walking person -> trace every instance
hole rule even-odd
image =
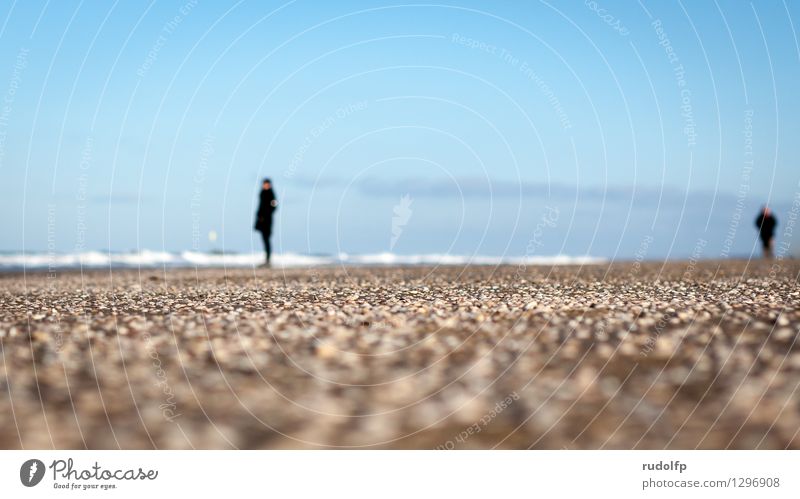
[[[764,206],[761,212],[756,219],[755,224],[759,231],[759,236],[762,242],[764,258],[772,258],[772,253],[773,237],[775,229],[777,225],[777,220],[768,207]]]
[[[272,221],[273,213],[277,208],[278,203],[269,178],[265,178],[262,183],[262,189],[260,193],[260,200],[255,223],[254,229],[261,232],[266,255],[266,260],[263,266],[269,267],[271,256],[271,245],[270,240],[272,229]]]

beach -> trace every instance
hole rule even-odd
[[[303,448],[519,449],[800,449],[800,297],[798,260],[777,261],[703,261],[547,266],[342,266],[284,269],[140,269],[11,273],[0,275],[0,449],[270,449]]]

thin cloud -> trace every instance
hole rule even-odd
[[[396,196],[398,192],[406,192],[415,197],[512,198],[526,198],[533,197],[541,199],[600,202],[621,202],[656,205],[659,201],[670,204],[686,202],[710,200],[714,194],[693,191],[687,192],[666,186],[662,188],[652,187],[611,185],[606,187],[583,187],[561,183],[534,182],[530,181],[517,182],[505,180],[491,180],[473,177],[451,179],[430,179],[412,178],[393,180],[370,178],[359,183],[359,190],[366,195],[379,197],[386,196]],[[717,194],[719,199],[724,194]]]

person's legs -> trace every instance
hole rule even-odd
[[[763,251],[764,258],[771,258],[772,256],[772,238],[762,237]]]
[[[263,241],[266,255],[266,264],[270,264],[271,254],[271,247],[270,240],[271,232],[270,227],[266,227],[261,231]]]

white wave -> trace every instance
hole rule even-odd
[[[98,268],[179,267],[252,267],[263,263],[263,253],[208,253],[188,251],[177,253],[143,250],[124,253],[91,251],[79,253],[26,253],[0,254],[0,269],[33,269]],[[577,265],[601,263],[606,259],[588,256],[576,257],[564,255],[547,256],[505,257],[471,255],[430,254],[404,255],[385,252],[383,253],[351,255],[344,253],[328,256],[305,255],[294,253],[277,254],[273,256],[273,266],[285,268],[342,265],[495,265],[501,264],[532,265]]]
[[[547,256],[505,257],[471,255],[430,254],[410,255],[401,255],[385,252],[385,253],[354,255],[340,254],[340,260],[344,263],[367,265],[462,265],[466,264],[483,265],[515,264],[538,265],[560,265],[581,264],[602,263],[606,259],[594,257],[575,257],[563,255]]]

